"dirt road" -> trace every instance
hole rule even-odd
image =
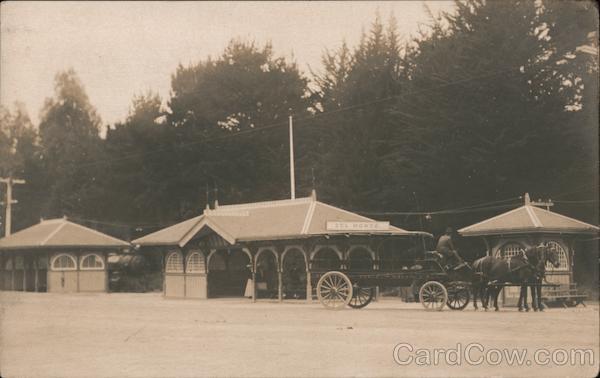
[[[566,309],[550,309],[543,313],[520,313],[513,309],[504,309],[499,313],[468,310],[462,311],[425,312],[419,304],[406,304],[396,299],[386,299],[359,310],[328,311],[318,304],[261,302],[255,303],[240,299],[231,299],[200,301],[163,299],[159,294],[76,294],[72,295],[0,292],[1,309],[0,372],[3,377],[42,376],[78,377],[139,377],[226,376],[540,376],[594,376],[598,370],[599,314],[597,305]],[[499,355],[492,348],[526,348],[529,363],[509,365],[504,357],[495,367]],[[567,363],[561,366],[565,354],[558,349],[569,351],[573,348],[593,350],[593,364]],[[456,363],[455,353],[447,352],[449,361],[442,354],[436,365],[433,357],[434,347],[460,351],[460,360]],[[551,361],[544,366],[532,361],[536,349],[548,350],[548,355],[540,355]],[[427,362],[426,354],[431,356],[427,367],[416,364]]]

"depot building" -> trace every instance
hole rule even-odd
[[[314,190],[311,197],[232,205],[219,205],[216,201],[214,207],[205,209],[202,215],[179,223],[132,241],[133,245],[143,253],[157,253],[163,255],[164,281],[164,295],[168,297],[191,298],[240,297],[283,299],[311,299],[316,280],[324,272],[334,270],[349,270],[355,272],[400,270],[407,253],[414,253],[423,243],[423,238],[432,238],[429,233],[408,231],[318,201]]]
[[[107,257],[109,253],[118,253],[130,247],[129,243],[70,221],[65,218],[41,220],[37,224],[0,239],[0,289],[16,291],[55,292],[108,292],[108,282]]]
[[[529,194],[525,193],[523,206],[518,207],[509,211],[458,230],[459,234],[465,237],[474,237],[479,238],[485,243],[487,256],[508,259],[519,254],[524,250],[542,243],[547,244],[558,252],[560,265],[556,267],[548,263],[546,267],[546,278],[547,282],[573,289],[576,285],[573,279],[574,258],[577,241],[597,235],[600,229],[596,226],[572,218],[537,206],[530,200]],[[515,304],[519,296],[519,287],[508,287],[503,290],[502,300],[505,305]]]

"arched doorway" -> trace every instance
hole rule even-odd
[[[341,261],[337,252],[333,249],[329,247],[322,247],[312,256],[311,271],[316,272],[325,272],[333,270],[341,270]]]
[[[348,269],[351,271],[373,271],[373,259],[371,254],[369,250],[364,247],[356,247],[350,249],[348,255]]]
[[[284,252],[282,259],[282,272],[283,294],[283,299],[306,299],[306,259],[304,254],[299,248],[293,248]]]
[[[223,297],[243,297],[248,280],[251,276],[250,269],[251,263],[250,258],[247,253],[240,249],[228,249],[224,250],[219,250],[215,251],[209,255],[208,264],[208,295],[210,298]]]
[[[275,251],[268,249],[264,249],[259,251],[256,257],[255,275],[256,279],[256,294],[257,298],[269,298],[273,299],[278,297],[278,284],[279,282],[277,265],[278,265]]]

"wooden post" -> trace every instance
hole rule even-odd
[[[77,291],[79,294],[80,290],[80,255],[78,251],[76,254],[75,252],[76,268],[76,278],[77,282],[76,283]]]
[[[22,291],[25,292],[27,287],[27,277],[26,260],[24,255],[23,257],[23,281],[22,279],[23,283]]]
[[[254,268],[251,273],[252,278],[251,283],[252,298],[252,302],[255,303],[256,301],[257,294],[256,287],[256,274],[254,270]]]
[[[161,255],[162,272],[163,280],[162,284],[163,288],[163,297],[166,297],[166,251],[163,247]]]
[[[107,252],[106,251],[103,255],[104,259],[105,275],[105,291],[107,294],[110,290],[109,283],[110,276],[109,278],[108,261],[108,257],[109,253]]]
[[[47,250],[46,255],[46,292],[50,292],[50,277],[51,267],[50,254]]]
[[[281,302],[283,301],[283,288],[282,277],[282,273],[281,269],[278,269],[278,301]]]
[[[16,268],[15,259],[15,255],[11,256],[12,265],[11,276],[11,291],[15,291],[15,274]]]
[[[306,275],[306,299],[307,303],[312,303],[312,291],[311,274],[309,270],[307,268]]]
[[[33,260],[35,275],[35,286],[34,291],[37,292],[39,291],[39,283],[38,272],[39,274],[38,261],[37,256],[34,256],[34,262]]]
[[[189,251],[186,249],[181,249],[180,247],[180,252],[182,256],[183,270],[183,274],[182,272],[183,278],[183,298],[186,298],[187,296],[187,255]]]

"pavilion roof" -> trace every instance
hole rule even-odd
[[[129,243],[84,226],[78,224],[70,221],[65,218],[59,218],[57,219],[43,220],[37,224],[0,239],[0,250],[11,249],[50,248],[58,247],[119,248],[128,247]]]
[[[407,236],[421,234],[431,236],[429,233],[408,231],[393,226],[375,229],[355,230],[333,230],[327,226],[328,222],[356,222],[356,224],[377,224],[375,220],[332,206],[316,200],[316,196],[302,198],[231,205],[221,205],[214,209],[205,209],[204,214],[184,221],[132,241],[133,244],[145,246],[156,245],[176,245],[183,246],[202,231],[211,230],[231,244],[247,241],[288,239],[306,238],[312,236],[341,234],[360,235],[402,235]]]
[[[599,227],[586,223],[564,215],[537,207],[530,204],[525,205],[496,216],[458,230],[458,233],[464,236],[478,236],[507,234],[540,233],[564,233],[577,234],[596,233],[600,230]]]

